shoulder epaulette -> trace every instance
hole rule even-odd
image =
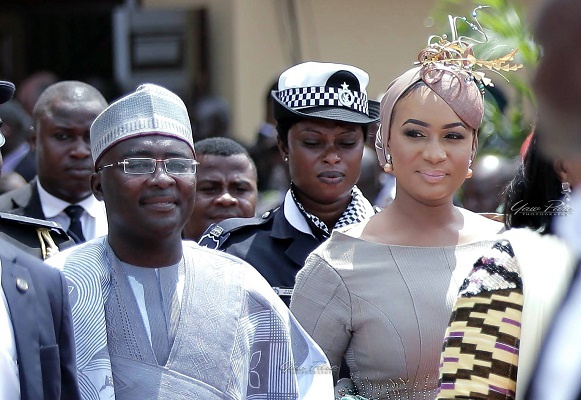
[[[39,227],[47,228],[53,230],[55,230],[62,234],[66,235],[66,231],[57,223],[53,221],[43,220],[15,214],[0,212],[0,222],[11,222],[38,228]]]
[[[228,238],[232,232],[237,231],[249,227],[261,225],[269,221],[273,217],[274,213],[278,208],[264,212],[261,216],[246,218],[230,218],[219,223],[210,225],[198,242],[199,245],[214,249],[219,249],[221,246]]]

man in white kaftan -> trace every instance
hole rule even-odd
[[[184,275],[178,282],[181,302],[174,342],[165,365],[158,365],[143,317],[143,295],[139,298],[140,289],[132,285],[104,236],[49,259],[49,264],[63,268],[68,281],[75,333],[79,379],[84,399],[110,399],[114,393],[117,399],[257,399],[302,398],[325,399],[326,388],[331,388],[331,375],[324,356],[263,278],[249,265],[237,258],[184,241]]]
[[[105,201],[108,215],[109,234],[58,254],[47,262],[63,270],[68,280],[76,347],[79,384],[84,399],[163,400],[194,399],[332,399],[333,391],[330,367],[322,351],[297,322],[287,308],[257,271],[240,259],[181,240],[180,233],[193,208],[196,164],[190,125],[183,102],[172,93],[156,85],[143,85],[135,92],[114,103],[99,116],[91,128],[91,145],[97,172],[91,177],[94,194]]]

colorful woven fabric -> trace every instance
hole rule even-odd
[[[522,283],[512,248],[507,241],[498,241],[493,247],[490,252],[479,259],[461,287],[445,337],[440,367],[438,399],[514,399],[515,395],[523,297]]]

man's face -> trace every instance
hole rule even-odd
[[[120,242],[141,245],[148,242],[170,238],[181,241],[181,232],[193,209],[195,192],[196,176],[192,174],[179,175],[167,174],[164,163],[157,162],[155,172],[150,174],[125,174],[122,164],[106,168],[94,174],[91,180],[93,191],[97,198],[104,200],[107,212],[110,238]],[[99,161],[97,167],[116,163],[127,158],[150,158],[161,160],[172,158],[194,158],[192,150],[184,141],[160,135],[152,135],[127,139],[117,144],[105,152]]]
[[[184,230],[184,237],[197,241],[206,229],[213,223],[217,223],[229,218],[238,217],[254,217],[258,194],[256,172],[248,157],[244,154],[224,156],[206,154],[199,157],[195,203],[193,212]]]
[[[42,187],[54,196],[70,203],[76,203],[91,195],[90,176],[94,170],[91,156],[89,140],[89,132],[90,126],[98,114],[104,110],[105,105],[97,101],[89,101],[73,103],[55,97],[49,106],[46,113],[42,115],[36,120],[33,147],[36,153],[38,178]]]

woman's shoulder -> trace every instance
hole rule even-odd
[[[280,212],[280,207],[266,212],[259,216],[247,218],[230,218],[209,226],[198,242],[202,246],[214,249],[226,250],[232,243],[237,243],[247,240],[253,240],[256,235],[263,233],[267,236],[272,229],[275,216]]]
[[[465,241],[475,241],[476,238],[486,239],[487,238],[492,238],[505,230],[504,224],[497,219],[482,215],[463,208],[458,208],[462,214],[464,221],[464,226],[462,229],[462,234],[466,237]]]
[[[324,254],[328,254],[337,250],[340,249],[346,250],[348,248],[352,248],[360,246],[364,246],[368,244],[368,241],[360,239],[362,228],[359,223],[336,229],[332,231],[330,237],[312,252],[320,255]]]
[[[366,251],[365,247],[378,245],[359,238],[365,222],[363,222],[333,230],[329,238],[315,249],[311,253],[308,258],[310,262],[323,263],[335,267],[349,258],[345,255],[359,253]],[[363,226],[358,226],[362,224]]]
[[[359,222],[348,225],[338,228],[334,229],[332,233],[337,232],[337,236],[344,235],[353,238],[360,238],[363,231],[367,225],[370,219],[366,219],[363,221]]]

